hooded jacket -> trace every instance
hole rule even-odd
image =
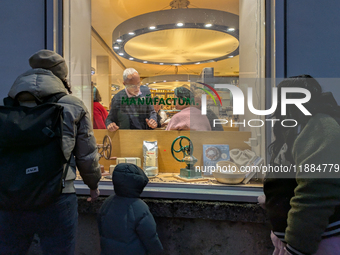
[[[156,231],[156,224],[152,215],[146,203],[139,198],[144,188],[148,182],[148,178],[144,173],[142,169],[135,165],[126,163],[116,165],[118,166],[113,170],[112,179],[114,187],[115,195],[111,195],[103,204],[98,215],[98,222],[101,246],[101,255],[111,254],[130,255],[156,254],[164,249],[163,248]]]
[[[99,159],[96,142],[93,132],[90,116],[83,102],[79,99],[71,95],[64,95],[58,102],[63,108],[63,150],[65,158],[68,159],[73,155],[70,162],[70,167],[67,174],[65,186],[63,193],[75,193],[73,182],[76,176],[76,165],[86,185],[91,189],[97,189],[101,174],[98,162]],[[15,99],[18,94],[22,92],[27,92],[39,99],[42,99],[54,94],[63,92],[68,93],[60,79],[49,70],[37,68],[38,69],[32,69],[19,76],[15,81],[10,90],[8,96]]]
[[[339,167],[339,155],[340,127],[336,120],[328,115],[324,114],[316,114],[307,123],[294,142],[292,149],[292,153],[296,166],[296,172],[293,167],[291,173],[279,176],[276,174],[267,175],[264,184],[264,192],[266,196],[266,207],[273,229],[274,234],[281,240],[287,243],[287,250],[293,254],[313,254],[317,251],[320,241],[325,238],[340,235],[340,188]]]

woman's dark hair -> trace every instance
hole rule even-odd
[[[102,99],[98,89],[95,87],[93,87],[93,102],[101,102]]]
[[[72,94],[71,87],[66,79],[64,80],[62,80],[62,82],[64,86],[67,90],[69,94]]]
[[[271,159],[270,163],[272,164],[275,157],[285,142],[288,146],[288,153],[286,153],[286,159],[292,163],[294,162],[291,152],[291,149],[298,134],[297,128],[287,127],[283,127],[280,122],[285,119],[294,119],[303,126],[307,123],[311,116],[306,116],[294,105],[287,105],[287,116],[281,116],[281,89],[284,87],[295,87],[304,88],[310,91],[311,95],[311,99],[303,105],[313,116],[318,113],[322,113],[327,114],[335,118],[340,118],[340,109],[331,92],[322,93],[322,89],[318,81],[309,75],[301,75],[288,78],[282,81],[278,86],[278,102],[276,110],[272,117],[279,120],[275,122],[273,129],[275,140],[274,142],[270,144],[269,148],[271,155]],[[301,98],[301,95],[294,93],[287,93],[287,98]]]

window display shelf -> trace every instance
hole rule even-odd
[[[216,185],[185,183],[164,183],[150,181],[144,189],[141,197],[146,198],[156,198],[179,199],[204,200],[211,201],[247,202],[252,203],[257,203],[257,197],[264,194],[262,184],[250,184],[234,186],[236,185]],[[111,181],[100,181],[99,185],[100,195],[103,196],[108,196],[114,193]],[[79,195],[89,195],[89,188],[84,184],[82,180],[75,180],[76,193]]]

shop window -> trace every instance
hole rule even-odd
[[[146,2],[137,0],[115,1],[96,0],[91,2],[91,36],[90,40],[91,66],[88,67],[91,79],[87,84],[87,91],[93,92],[93,86],[101,95],[101,104],[109,112],[112,97],[126,88],[123,84],[123,71],[127,68],[135,68],[139,73],[142,86],[148,87],[151,98],[158,97],[157,101],[165,102],[162,107],[169,119],[180,112],[174,105],[175,89],[184,86],[194,93],[195,104],[189,107],[196,107],[204,117],[209,112],[214,114],[211,127],[219,126],[221,131],[174,130],[165,132],[165,126],[152,130],[141,130],[121,129],[115,132],[104,130],[94,130],[100,149],[107,149],[102,142],[105,136],[109,136],[111,140],[111,157],[125,158],[127,163],[133,157],[140,158],[142,168],[144,163],[143,148],[143,141],[158,141],[158,167],[159,175],[150,177],[151,185],[181,185],[187,187],[204,188],[222,190],[226,187],[256,189],[261,187],[261,174],[256,173],[247,184],[233,180],[226,184],[226,179],[217,178],[206,170],[207,166],[214,166],[221,161],[230,161],[236,164],[238,169],[249,164],[260,164],[265,157],[264,127],[252,128],[234,124],[248,118],[246,110],[244,115],[234,114],[233,107],[233,94],[229,89],[219,85],[223,84],[232,85],[244,92],[251,86],[256,94],[254,104],[259,110],[266,97],[258,79],[263,78],[264,54],[264,1],[226,0],[203,1],[199,0],[184,1],[171,1],[165,6],[164,1],[150,0]],[[202,180],[175,178],[187,164],[178,162],[171,153],[172,142],[179,136],[187,136],[194,146],[193,156],[198,160],[193,167],[201,170]],[[117,164],[117,160],[107,159],[102,155],[101,162],[107,175],[103,177],[103,185],[108,185],[110,166]],[[185,156],[181,151],[178,156],[181,161]],[[251,143],[257,137],[257,144]],[[90,106],[94,95],[88,102]]]

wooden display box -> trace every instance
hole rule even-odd
[[[112,150],[111,157],[140,157],[143,165],[143,140],[152,141],[158,140],[158,155],[159,173],[179,173],[180,169],[187,165],[174,159],[171,153],[171,146],[174,140],[179,136],[186,136],[190,138],[194,147],[193,155],[198,159],[196,166],[203,166],[203,144],[228,144],[230,149],[235,149],[235,148],[243,150],[251,148],[243,141],[248,141],[251,136],[251,132],[229,131],[175,131],[153,130],[120,130],[113,132],[97,129],[94,132],[98,144],[102,144],[103,139],[105,135],[109,135],[112,141]],[[115,160],[107,160],[104,158],[100,158],[100,164],[104,165],[105,171],[109,171],[109,166],[117,164]],[[177,158],[181,159],[183,156],[182,152],[175,154]],[[186,141],[183,140],[183,146],[187,145]],[[237,128],[232,128],[231,126],[230,130],[237,130]],[[174,148],[178,150],[179,146]]]

